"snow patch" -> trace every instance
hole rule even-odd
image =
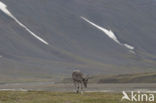
[[[124,44],[124,46],[132,50],[134,49],[134,47],[128,44]]]
[[[12,14],[7,8],[7,4],[6,6],[3,2],[0,1],[0,10],[2,11],[7,15],[13,19],[22,27],[27,31],[33,36],[40,41],[45,44],[48,45],[48,41],[47,43],[45,40],[38,36],[34,33],[27,27],[23,24],[14,16]]]
[[[125,43],[126,44],[121,43],[116,36],[112,31],[113,30],[109,30],[100,26],[99,26],[96,24],[90,21],[84,17],[81,17],[81,18],[90,24],[97,28],[103,32],[110,38],[120,45],[125,47],[129,49],[130,49],[131,54],[132,53],[136,53],[132,50],[136,49],[134,47],[130,45]]]
[[[105,33],[108,37],[112,39],[117,43],[121,45],[121,44],[115,35],[111,30],[106,30],[108,29],[102,28],[102,27],[97,25],[94,23],[83,17],[81,17],[81,18],[92,25]]]
[[[17,89],[0,89],[0,91],[18,91],[27,92],[28,90],[21,88]]]

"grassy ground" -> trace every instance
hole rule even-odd
[[[37,91],[21,92],[14,92],[0,91],[0,103],[130,103],[132,102],[124,101],[121,102],[121,98],[122,96],[121,94],[113,93],[84,93],[83,95],[79,94],[72,93],[50,92],[45,92],[41,91],[35,92]],[[146,103],[144,102],[136,102],[139,103]],[[151,102],[154,103],[156,102]]]
[[[0,103],[115,103],[120,102],[121,95],[108,93],[84,93],[83,95],[79,94],[72,93],[50,92],[42,92],[44,91],[36,92],[31,91],[29,92],[11,92],[1,91],[0,94]]]

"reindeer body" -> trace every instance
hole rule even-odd
[[[81,87],[81,91],[83,91],[83,84],[84,86],[84,87],[88,88],[87,87],[88,78],[87,77],[85,78],[83,74],[83,73],[78,70],[74,70],[76,71],[73,71],[72,76],[73,81],[77,94],[80,90],[80,86]]]

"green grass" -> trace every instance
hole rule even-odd
[[[85,93],[81,95],[82,94],[78,94],[67,92],[69,93],[53,92],[36,91],[22,92],[15,92],[1,91],[0,94],[0,103],[116,103],[120,102],[121,95],[117,94],[107,93]]]
[[[122,95],[118,93],[91,93],[77,94],[69,92],[50,92],[38,91],[20,92],[1,91],[0,91],[0,103],[135,103],[135,102],[121,101],[121,99]],[[144,102],[136,102],[138,103],[146,103]],[[152,102],[152,103],[156,103],[156,102]]]

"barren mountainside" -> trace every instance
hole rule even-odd
[[[142,72],[151,72],[156,71],[156,12],[156,0],[1,0],[0,3],[0,76],[2,80],[16,78],[49,78],[57,76],[63,76],[70,75],[73,70],[77,68],[86,73],[91,74],[118,74]]]

